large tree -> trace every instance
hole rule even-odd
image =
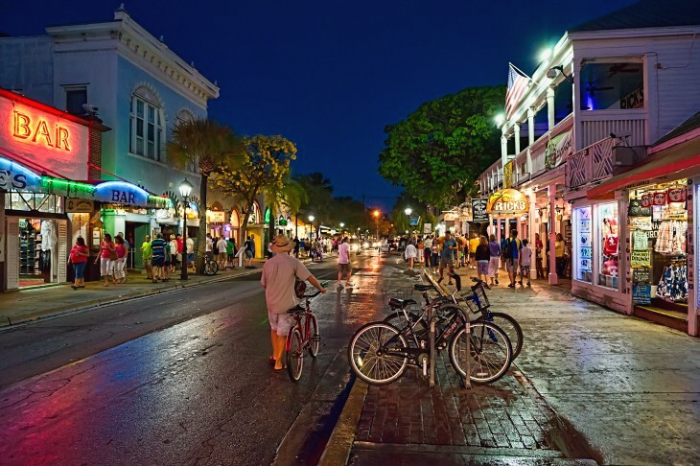
[[[167,145],[167,156],[169,161],[178,168],[183,169],[188,166],[196,166],[201,177],[199,199],[199,228],[197,238],[197,255],[199,259],[196,263],[198,273],[202,272],[204,265],[203,259],[205,254],[206,238],[207,189],[210,177],[228,171],[234,170],[243,162],[244,147],[240,139],[231,128],[220,124],[210,119],[195,119],[179,122],[174,129],[170,140]]]
[[[294,178],[304,189],[308,196],[307,201],[301,204],[301,209],[307,217],[310,215],[314,215],[314,224],[318,233],[321,224],[329,225],[333,221],[332,212],[333,188],[329,180],[320,173],[317,172],[309,174],[295,176]]]
[[[226,167],[220,172],[211,178],[211,187],[232,197],[241,208],[243,216],[241,223],[239,242],[245,237],[245,230],[256,198],[261,195],[267,195],[275,204],[284,191],[286,179],[289,173],[291,160],[296,159],[297,149],[294,143],[278,135],[273,136],[257,135],[244,139],[245,151],[244,161],[235,168]]]
[[[388,136],[379,158],[379,174],[395,185],[404,187],[417,200],[439,207],[443,207],[464,201],[480,173],[492,163],[500,153],[499,134],[492,118],[504,107],[505,87],[473,87],[423,104],[405,120],[385,128],[385,132]]]

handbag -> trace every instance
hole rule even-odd
[[[110,253],[109,260],[114,261],[116,261],[118,259],[118,255],[117,255],[116,251],[110,251]]]

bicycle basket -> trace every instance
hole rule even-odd
[[[483,284],[480,283],[472,287],[472,290],[478,299],[479,303],[479,309],[481,310],[489,307],[490,305],[489,301],[484,288]]]

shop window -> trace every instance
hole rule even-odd
[[[589,63],[584,66],[579,73],[579,86],[581,109],[590,111],[612,109],[633,109],[645,107],[644,78],[643,66],[641,62],[620,62],[618,63]]]
[[[163,133],[163,125],[164,121],[162,109],[152,93],[140,87],[133,96],[131,104],[130,129],[130,152],[137,155],[143,156],[156,161],[161,161],[164,142]]]
[[[600,247],[599,252],[599,262],[598,285],[610,288],[618,289],[619,270],[618,266],[619,262],[619,243],[618,210],[616,202],[597,206],[598,239]]]
[[[23,192],[12,192],[5,194],[5,209],[19,211],[32,211],[50,213],[63,213],[63,197],[47,194]]]
[[[575,230],[573,247],[574,265],[574,276],[576,280],[592,283],[592,266],[593,256],[592,227],[591,206],[576,208],[574,211]]]

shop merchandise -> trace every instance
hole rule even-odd
[[[660,281],[657,288],[656,295],[661,298],[674,303],[687,302],[688,296],[687,267],[682,264],[673,264],[664,268]]]
[[[661,222],[658,233],[655,245],[655,251],[661,254],[668,255],[684,255],[686,251],[686,243],[687,221],[677,220],[667,220]]]

